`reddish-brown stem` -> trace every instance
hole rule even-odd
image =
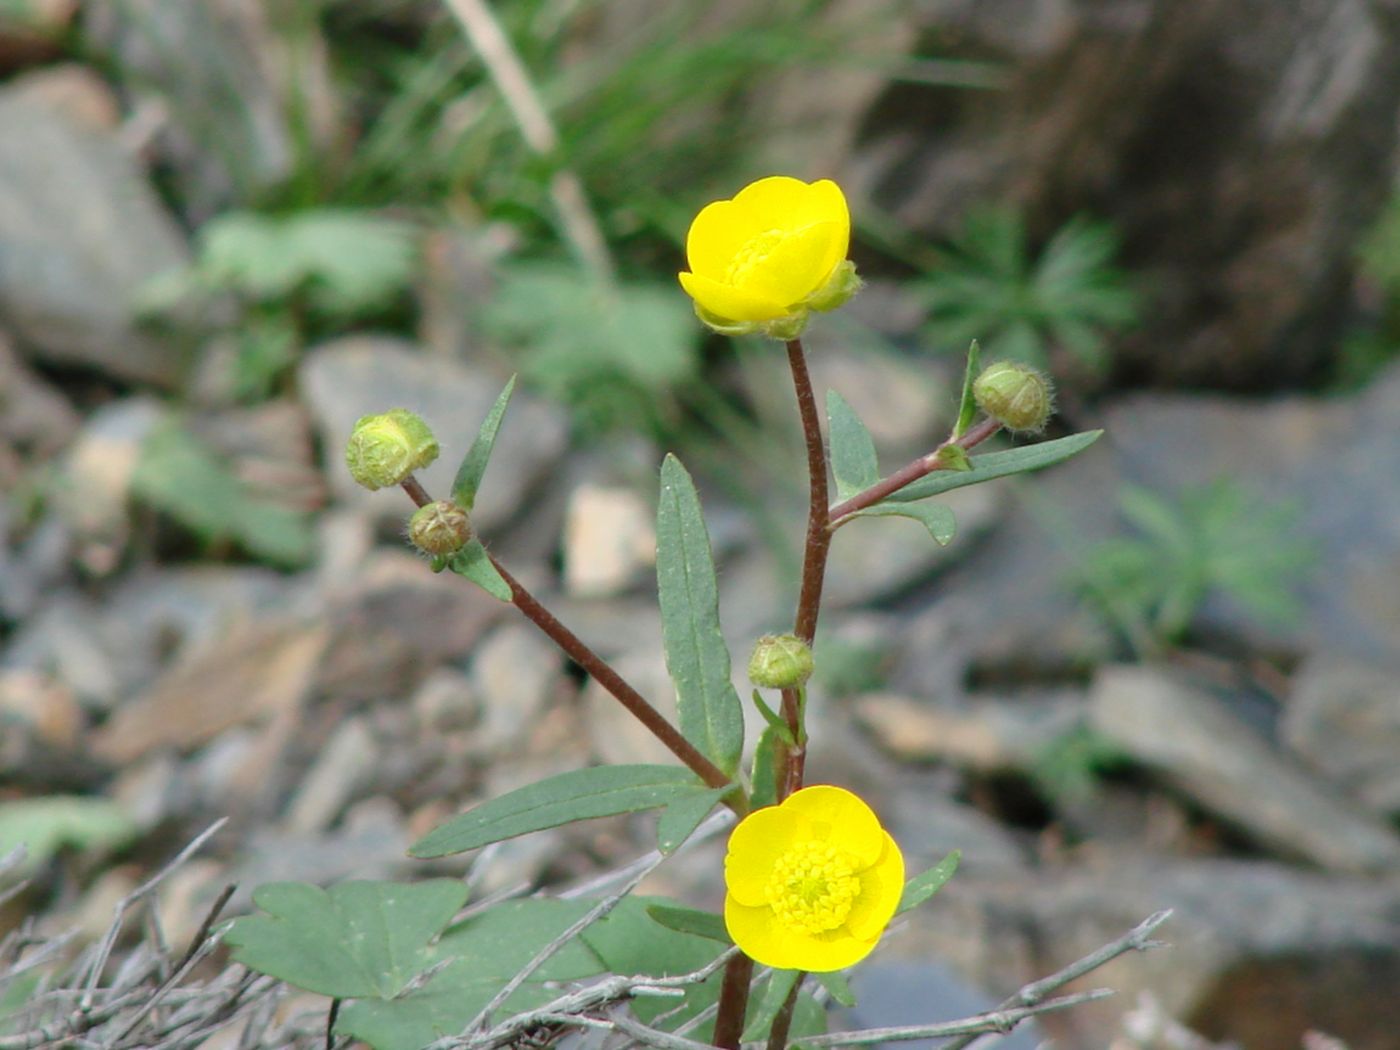
[[[941,459],[942,450],[950,446],[957,446],[966,451],[982,443],[1001,429],[1001,424],[987,416],[972,426],[959,438],[945,442],[932,452],[912,461],[870,487],[830,509],[828,534],[852,515],[879,502],[888,496],[930,473],[947,468],[947,464]]]
[[[807,451],[809,478],[809,512],[800,591],[795,621],[794,633],[810,645],[814,639],[831,536],[828,527],[828,498],[827,459],[817,406],[800,339],[793,339],[786,344]],[[795,736],[798,726],[791,725]]]
[[[675,727],[608,664],[546,609],[496,558],[488,553],[491,562],[511,590],[515,606],[568,656],[610,693],[680,760],[712,787],[723,787],[732,780],[690,744]],[[739,791],[727,801],[741,816],[744,808]]]
[[[732,958],[726,965],[718,1005],[712,1044],[720,1050],[738,1050],[745,1020],[754,964],[752,959],[741,953]]]
[[[513,604],[570,658],[612,695],[679,759],[709,785],[717,788],[732,783],[731,779],[688,742],[678,730],[607,663],[552,614],[493,556],[487,553],[492,565],[511,589]],[[411,474],[400,485],[419,507],[431,502],[431,497]],[[742,792],[736,790],[724,801],[741,816],[747,811],[747,804]]]
[[[767,1050],[786,1050],[788,1037],[799,992],[806,975],[805,973],[799,973],[791,989],[773,1020],[767,1044]]]
[[[789,727],[797,727],[793,737],[795,742],[791,747],[784,746],[782,771],[783,775],[779,788],[780,797],[784,798],[801,788],[803,782],[805,767],[806,744],[801,733],[801,713],[799,692],[795,689],[785,689],[781,691],[782,703],[782,714]]]

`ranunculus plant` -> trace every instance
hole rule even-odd
[[[753,701],[766,724],[758,740],[745,747],[743,707],[719,621],[716,572],[697,488],[679,460],[668,455],[661,466],[657,516],[657,590],[665,660],[675,687],[677,720],[668,719],[526,588],[487,546],[470,521],[514,385],[508,384],[463,457],[450,494],[429,494],[412,473],[438,453],[426,423],[401,406],[361,420],[349,438],[347,461],[357,480],[371,489],[398,485],[418,508],[408,532],[436,571],[450,570],[514,606],[645,726],[675,756],[672,764],[592,767],[568,772],[483,802],[435,828],[410,849],[422,859],[464,854],[506,839],[580,820],[655,810],[658,846],[642,875],[675,853],[717,807],[731,814],[727,858],[711,882],[726,889],[722,915],[679,901],[633,896],[640,874],[597,898],[521,896],[469,908],[467,883],[450,877],[405,883],[351,881],[326,888],[287,883],[262,886],[253,897],[261,912],[235,921],[227,936],[238,961],[334,1000],[333,1031],[385,1050],[536,1045],[570,1029],[608,1029],[627,1041],[659,1047],[829,1045],[861,1036],[825,1036],[825,1000],[849,998],[841,973],[876,951],[896,914],[929,898],[955,870],[957,853],[907,882],[903,854],[870,805],[841,785],[805,785],[805,756],[813,745],[804,719],[827,558],[838,531],[888,528],[874,518],[901,516],[918,520],[939,544],[951,542],[956,522],[940,494],[1063,461],[1095,441],[1097,431],[985,453],[981,445],[1000,431],[1039,432],[1050,412],[1050,386],[1038,373],[997,366],[983,374],[973,344],[960,400],[951,405],[948,437],[926,453],[886,474],[865,425],[838,392],[826,393],[826,438],[799,334],[813,313],[837,308],[860,287],[849,258],[850,214],[838,185],[773,175],[699,210],[686,240],[689,268],[678,276],[703,322],[724,333],[759,333],[779,340],[790,366],[807,451],[809,498],[799,596],[789,632],[759,638],[747,661]],[[940,1034],[998,1030],[1064,999],[1039,1004],[1053,986],[1045,984],[993,1015],[941,1027]],[[1117,951],[1146,944],[1139,929]]]

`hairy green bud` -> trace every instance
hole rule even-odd
[[[758,687],[783,689],[800,687],[809,679],[814,669],[813,655],[810,647],[803,640],[792,634],[763,636],[756,642],[748,666],[748,677]]]
[[[1042,372],[1023,364],[999,361],[984,370],[973,383],[973,396],[979,408],[1007,429],[1014,432],[1038,432],[1044,429],[1054,409],[1054,390],[1049,380]]]
[[[420,507],[409,520],[408,533],[411,543],[425,553],[435,556],[445,556],[457,552],[471,539],[472,531],[468,514],[465,510],[450,500],[441,500]]]
[[[433,462],[439,454],[439,446],[431,430],[419,415],[405,409],[393,409],[382,414],[365,416],[357,421],[346,447],[346,461],[354,481],[371,491],[397,485],[414,472]]]

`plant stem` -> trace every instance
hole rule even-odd
[[[702,754],[658,711],[605,661],[557,619],[488,551],[488,558],[511,590],[513,604],[571,659],[612,695],[682,762],[710,786],[718,788],[729,784],[733,781]],[[422,506],[433,500],[411,474],[401,482],[401,487],[417,505]],[[725,803],[740,816],[747,812],[747,804],[742,792],[737,790],[725,798]]]
[[[831,509],[829,515],[828,534],[858,512],[879,502],[890,495],[932,472],[948,468],[941,458],[944,447],[957,446],[966,451],[985,441],[1001,429],[1001,424],[987,416],[971,427],[959,438],[945,442],[933,451],[912,461],[878,482]]]
[[[786,344],[804,435],[809,469],[809,512],[801,582],[794,633],[809,645],[813,642],[818,618],[827,557],[832,535],[828,527],[828,470],[826,453],[817,406],[800,339],[793,339]],[[798,727],[794,724],[792,728],[796,738]]]
[[[754,964],[752,959],[741,953],[732,958],[726,965],[719,999],[712,1043],[720,1050],[738,1050],[745,1020]]]
[[[799,992],[805,978],[806,973],[799,973],[792,987],[773,1020],[767,1045],[767,1050],[785,1050]]]

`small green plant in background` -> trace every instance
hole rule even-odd
[[[1032,782],[1052,803],[1072,805],[1092,800],[1098,790],[1102,775],[1124,766],[1128,759],[1121,746],[1089,725],[1081,724],[1060,733],[1044,742],[1033,752],[1028,771]]]
[[[201,333],[221,329],[236,341],[233,384],[236,398],[252,402],[266,397],[309,340],[383,315],[406,295],[419,266],[417,242],[412,226],[371,213],[327,208],[274,216],[248,212],[229,212],[210,221],[198,233],[195,262],[187,270],[158,278],[146,290],[143,306],[147,314],[168,317],[176,323],[187,314],[198,318]],[[209,325],[209,317],[219,318],[222,324]]]
[[[1396,192],[1382,211],[1376,224],[1358,249],[1360,297],[1372,315],[1367,322],[1353,329],[1342,338],[1330,378],[1331,387],[1343,391],[1359,389],[1400,354],[1400,192]]]
[[[1124,274],[1113,265],[1119,241],[1111,226],[1079,216],[1060,228],[1037,255],[1032,252],[1023,220],[1013,210],[985,206],[969,214],[962,228],[940,252],[941,264],[928,275],[924,289],[929,308],[928,337],[937,345],[960,349],[977,338],[989,357],[1017,360],[1041,367],[1050,365],[1057,350],[1062,350],[1095,373],[1105,367],[1108,337],[1136,323],[1139,298]]]
[[[1297,535],[1295,508],[1283,505],[1261,505],[1236,484],[1223,479],[1211,485],[1189,490],[1174,499],[1138,486],[1126,486],[1120,494],[1120,511],[1137,535],[1109,539],[1092,550],[1082,565],[1075,586],[1140,656],[1151,655],[1182,642],[1203,602],[1214,592],[1231,601],[1264,624],[1286,627],[1302,610],[1297,590],[1313,560],[1312,546]]]

